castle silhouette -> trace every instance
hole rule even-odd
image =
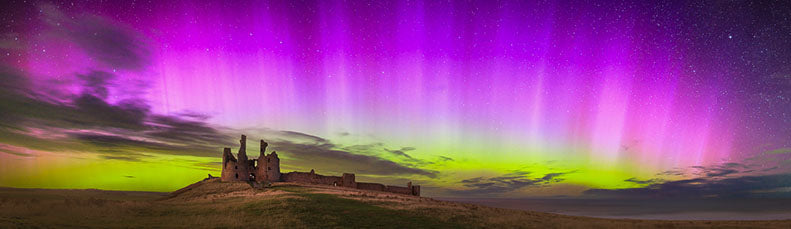
[[[280,159],[275,151],[267,155],[266,150],[268,143],[263,140],[260,141],[260,152],[257,159],[248,159],[246,152],[246,136],[241,134],[240,147],[238,153],[238,159],[234,157],[231,152],[231,148],[224,148],[223,153],[223,164],[221,176],[221,181],[228,182],[254,182],[258,183],[289,182],[330,185],[351,188],[395,193],[409,195],[420,196],[420,186],[408,182],[406,187],[386,185],[376,183],[356,182],[354,173],[343,173],[342,176],[327,176],[316,174],[314,170],[307,172],[298,172],[280,173]]]

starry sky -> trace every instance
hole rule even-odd
[[[500,197],[570,196],[711,197],[791,196],[791,9],[781,1],[677,1],[617,3],[577,1],[174,1],[3,1],[0,18],[0,186],[47,188],[94,188],[120,190],[171,191],[219,171],[223,146],[236,148],[240,133],[252,139],[247,152],[257,152],[257,139],[265,139],[281,157],[281,172],[315,170],[322,174],[356,173],[358,180],[392,184],[419,183],[427,196]]]

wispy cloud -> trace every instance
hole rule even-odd
[[[100,17],[89,15],[75,16],[65,15],[52,5],[43,4],[41,8],[44,21],[51,27],[48,31],[58,36],[51,36],[75,45],[98,64],[91,69],[65,77],[75,79],[62,86],[78,89],[73,94],[49,93],[56,89],[30,83],[31,75],[9,66],[0,66],[0,111],[0,133],[5,143],[25,148],[52,151],[69,151],[94,152],[102,155],[104,159],[135,161],[141,159],[141,151],[155,153],[204,156],[217,155],[221,145],[230,144],[228,136],[206,122],[206,117],[189,113],[169,115],[157,114],[151,111],[147,102],[136,94],[109,99],[111,91],[143,90],[146,84],[126,81],[123,85],[117,84],[118,76],[113,72],[98,69],[113,69],[144,72],[150,63],[150,48],[142,35]]]
[[[110,156],[104,155],[106,156],[101,156],[101,158],[111,160],[118,160],[135,162],[140,161],[137,157],[119,156]]]
[[[532,177],[532,172],[528,171],[513,171],[513,172],[493,177],[478,177],[462,180],[458,182],[469,189],[449,191],[455,194],[470,195],[493,194],[505,193],[528,187],[542,186],[563,181],[562,176],[570,172],[563,172],[549,173],[536,177]]]
[[[664,181],[661,179],[656,178],[650,179],[642,180],[635,178],[637,177],[633,177],[625,180],[624,181],[642,185],[645,185],[658,183]]]
[[[764,152],[764,154],[787,154],[791,153],[791,148],[779,148],[781,149],[777,149]]]
[[[414,148],[412,147],[403,147],[402,149],[398,150],[390,150],[385,148],[385,151],[398,156],[402,156],[409,159],[413,159],[411,156],[406,153],[406,151],[414,150]]]
[[[333,143],[329,140],[317,136],[289,131],[268,131],[268,141],[270,144],[270,148],[279,152],[285,152],[284,156],[289,158],[289,161],[283,163],[290,164],[301,165],[302,168],[308,166],[335,171],[341,169],[346,169],[350,172],[373,175],[421,175],[429,177],[435,177],[438,172],[429,170],[412,167],[397,163],[379,156],[375,153],[360,154],[349,151],[340,146]],[[366,149],[373,150],[369,145]],[[360,147],[356,147],[358,151]]]
[[[721,179],[710,179],[700,178],[686,179],[653,184],[643,188],[611,189],[594,189],[586,190],[584,194],[590,196],[616,198],[716,198],[748,197],[772,195],[791,197],[791,192],[786,191],[791,187],[791,174],[771,174],[773,175],[749,176],[745,176]]]
[[[18,149],[20,149],[20,147],[16,147],[0,143],[0,153],[4,153],[17,156],[24,157],[33,157],[34,155],[27,153],[22,152]]]
[[[214,157],[220,154],[222,147],[237,146],[227,132],[243,132],[231,130],[220,131],[220,127],[213,126],[206,123],[207,116],[189,113],[174,115],[155,114],[149,110],[146,103],[139,101],[124,101],[114,104],[109,103],[105,98],[106,88],[112,87],[113,74],[106,72],[93,72],[82,77],[83,81],[81,94],[68,101],[60,102],[44,99],[43,95],[31,95],[23,93],[31,91],[15,87],[25,84],[4,85],[0,89],[0,107],[10,111],[1,115],[4,125],[0,130],[0,134],[31,138],[36,141],[8,142],[30,148],[56,144],[62,147],[56,150],[87,151],[99,154],[101,158],[110,160],[139,161],[146,158],[148,153],[152,153]],[[329,171],[352,172],[371,175],[417,175],[435,178],[437,172],[386,159],[382,154],[388,152],[380,142],[366,145],[344,146],[337,145],[325,138],[295,131],[278,131],[270,130],[265,138],[270,144],[270,149],[276,150],[290,159],[283,164],[297,165]],[[11,81],[25,81],[24,76],[17,74],[0,74],[0,76]],[[397,152],[415,150],[410,147],[404,147]],[[42,136],[60,136],[52,139],[40,138]],[[405,154],[405,158],[412,160],[416,159]],[[17,109],[21,106],[32,109]]]
[[[589,196],[615,198],[719,198],[742,197],[774,195],[781,196],[791,196],[791,192],[783,191],[791,187],[791,174],[787,173],[766,173],[778,167],[776,166],[766,170],[767,165],[759,164],[725,163],[709,166],[692,166],[686,169],[679,169],[662,172],[657,175],[684,176],[693,178],[669,180],[657,178],[642,180],[631,178],[625,181],[647,186],[639,188],[613,189],[587,189],[583,194]]]

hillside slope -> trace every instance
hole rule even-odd
[[[215,179],[201,181],[171,193],[118,192],[91,190],[66,190],[0,189],[0,228],[61,227],[223,227],[286,228],[489,228],[648,228],[707,228],[712,227],[791,228],[791,221],[677,221],[619,220],[569,216],[546,213],[494,208],[470,204],[434,200],[429,198],[402,195],[337,187],[282,183],[263,189],[255,189],[245,183],[225,183]]]

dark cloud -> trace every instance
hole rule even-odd
[[[413,159],[410,155],[406,154],[405,151],[414,150],[414,148],[410,147],[405,147],[399,150],[390,150],[385,148],[384,150],[392,154],[405,157],[409,159]]]
[[[517,190],[523,188],[533,186],[541,186],[562,181],[562,179],[558,177],[568,173],[549,173],[537,178],[532,178],[527,175],[532,174],[528,171],[516,171],[496,177],[477,177],[460,181],[461,184],[469,189],[450,191],[455,194],[474,195],[487,194],[504,193]]]
[[[0,152],[23,157],[31,157],[34,155],[19,152],[12,150],[8,149],[0,148]]]
[[[775,195],[791,197],[791,174],[774,174],[772,175],[747,176],[719,179],[697,178],[671,181],[655,184],[642,188],[614,189],[591,189],[584,192],[585,195],[597,197],[632,198],[712,198],[749,197],[765,195]]]
[[[615,189],[591,189],[584,192],[585,195],[593,197],[622,198],[719,198],[765,196],[780,196],[791,197],[791,173],[777,171],[783,167],[782,159],[778,159],[779,154],[766,153],[756,157],[746,159],[747,162],[759,160],[763,163],[738,163],[732,162],[706,166],[691,166],[685,169],[675,169],[658,173],[659,176],[682,177],[688,177],[684,179],[677,179],[673,180],[658,178],[643,180],[631,178],[625,181],[647,186],[639,188]],[[768,156],[770,160],[763,158]]]
[[[559,176],[563,175],[565,173],[550,173],[548,174],[547,174],[543,177],[540,179],[545,180],[552,180]]]
[[[119,160],[135,162],[140,161],[139,158],[135,157],[121,156],[110,156],[104,155],[106,156],[101,156],[101,158],[111,160]]]
[[[384,158],[382,154],[388,154],[383,143],[379,142],[346,146],[334,143],[325,138],[301,132],[276,130],[263,128],[238,130],[243,133],[247,133],[248,139],[264,138],[269,144],[269,150],[277,151],[280,156],[287,159],[282,161],[282,168],[298,170],[307,170],[314,169],[318,172],[331,174],[332,173],[352,172],[362,176],[369,175],[374,177],[384,175],[417,175],[434,178],[439,172],[420,168],[422,164],[412,162],[420,160],[415,158],[395,161]],[[407,147],[408,150],[413,150]]]
[[[68,151],[91,152],[98,154],[100,158],[112,160],[139,161],[153,153],[215,157],[219,155],[222,147],[238,145],[216,127],[206,123],[208,116],[192,113],[165,115],[152,113],[148,103],[140,98],[138,93],[130,93],[129,98],[117,97],[119,92],[135,86],[126,81],[124,85],[119,85],[115,69],[142,72],[149,68],[151,54],[145,38],[131,29],[94,15],[71,16],[65,14],[52,5],[44,4],[41,8],[42,18],[48,26],[50,38],[71,43],[80,48],[99,64],[85,73],[75,74],[70,84],[78,81],[79,85],[64,85],[68,87],[79,86],[80,92],[57,97],[47,91],[58,91],[52,88],[34,88],[27,82],[28,76],[11,68],[4,68],[0,73],[0,136],[11,138],[8,143],[22,147],[34,148],[49,145],[57,145],[57,150]],[[294,131],[274,131],[267,139],[272,149],[276,150],[289,159],[287,164],[296,164],[329,170],[338,169],[372,175],[419,175],[435,178],[437,172],[412,167],[381,158],[383,143],[342,147],[324,138]],[[415,148],[406,147],[398,150],[405,158],[420,161],[404,153]],[[217,164],[202,164],[197,166],[218,168]]]
[[[68,136],[62,139],[43,139],[39,142],[18,143],[28,147],[36,147],[56,143],[68,151],[70,147],[80,147],[70,143],[85,143],[106,154],[112,149],[116,151],[111,157],[118,157],[122,152],[133,153],[131,149],[155,150],[161,153],[184,154],[207,156],[216,154],[219,145],[230,144],[226,135],[204,122],[208,118],[204,115],[189,113],[173,115],[162,115],[152,113],[147,102],[134,93],[128,98],[121,97],[115,102],[108,102],[109,91],[126,91],[136,87],[147,86],[143,83],[126,81],[124,85],[116,85],[117,76],[109,71],[91,70],[74,76],[80,84],[80,92],[75,95],[54,95],[49,91],[58,91],[51,88],[34,88],[28,81],[28,76],[12,67],[3,66],[0,70],[0,111],[0,135],[16,139],[25,138],[20,135],[37,138],[42,137],[27,131],[32,127],[49,136]],[[51,34],[50,39],[62,39],[79,47],[90,57],[103,65],[93,67],[140,71],[145,70],[150,62],[150,50],[144,37],[131,30],[97,16],[89,15],[74,17],[64,14],[53,5],[41,4],[42,19],[49,25]]]
[[[108,85],[112,83],[109,82],[115,78],[115,75],[102,71],[93,71],[88,74],[78,74],[77,77],[83,81],[83,94],[89,94],[99,98],[106,99],[108,95]]]
[[[733,174],[739,172],[738,170],[730,169],[717,169],[715,170],[707,171],[706,174],[709,177],[716,177],[725,176],[731,174]]]
[[[328,140],[323,138],[303,133],[299,132],[291,131],[279,131],[280,136],[281,136],[291,141],[301,142],[305,141],[310,142],[316,144],[328,144],[329,142]]]
[[[532,172],[523,170],[514,170],[509,173],[508,174],[508,175],[513,176],[526,176],[532,174]]]
[[[126,137],[100,134],[73,133],[71,136],[73,138],[81,141],[85,143],[90,144],[101,147],[104,147],[112,149],[119,149],[134,147],[138,147],[150,149],[155,150],[175,150],[175,149],[166,144],[132,139]]]
[[[362,144],[347,146],[340,147],[340,149],[351,152],[351,153],[360,154],[371,155],[375,154],[375,152],[379,151],[379,149],[384,147],[384,143],[372,143],[370,144]]]
[[[23,73],[7,66],[0,65],[0,91],[1,95],[5,95],[20,94],[24,95],[28,90],[30,84],[27,78],[23,77]]]
[[[657,175],[664,176],[682,176],[686,173],[682,170],[676,169],[672,170],[669,170],[658,173],[657,174]]]
[[[146,136],[153,138],[176,142],[189,145],[208,146],[216,147],[217,144],[228,144],[231,142],[227,136],[205,122],[205,118],[199,117],[188,114],[183,116],[150,115],[149,124],[152,127],[150,131],[146,132]],[[193,118],[199,118],[197,120]]]
[[[0,90],[3,102],[0,106],[12,112],[3,114],[3,120],[19,120],[13,124],[3,121],[15,128],[16,132],[10,131],[11,128],[0,129],[5,134],[28,134],[26,128],[35,127],[66,137],[55,142],[43,139],[38,142],[23,146],[55,144],[65,146],[60,150],[71,150],[63,142],[77,143],[90,146],[79,150],[89,150],[101,155],[103,159],[134,161],[139,161],[145,156],[140,152],[213,157],[219,155],[221,147],[237,145],[218,129],[205,123],[206,116],[198,114],[162,115],[152,113],[144,102],[123,101],[115,104],[108,103],[102,96],[113,75],[104,71],[82,76],[85,90],[70,101],[54,102],[39,96],[22,94],[25,90],[18,90],[7,85]],[[382,152],[383,143],[343,147],[336,145],[324,138],[294,131],[272,131],[268,137],[271,148],[290,158],[286,164],[295,164],[327,171],[351,172],[374,175],[421,175],[434,178],[437,172],[421,169],[398,163],[380,157],[374,152]],[[16,77],[4,74],[5,78],[20,79]],[[412,150],[410,147],[401,150]]]
[[[143,149],[138,146],[133,144],[123,146],[117,145],[107,145],[94,147],[93,152],[99,154],[101,158],[111,160],[122,160],[126,161],[135,162],[142,161],[143,158],[148,158],[152,156],[150,155],[139,152],[144,151],[152,151]]]
[[[423,175],[432,178],[436,176],[436,172],[427,170],[409,167],[379,157],[368,155],[354,154],[350,152],[339,149],[327,140],[316,136],[311,136],[316,139],[314,142],[301,143],[280,139],[270,142],[270,147],[279,152],[285,152],[289,160],[288,164],[294,163],[294,164],[318,166],[331,170],[335,170],[341,168],[363,174],[386,175],[394,175],[399,174],[410,175],[408,174]],[[302,138],[307,134],[302,134],[298,137]],[[294,136],[292,131],[289,135]]]
[[[181,133],[178,129],[164,128],[163,132],[167,132],[180,136],[176,137],[168,136],[164,137],[158,136],[159,131],[130,132],[120,135],[114,135],[102,133],[68,133],[69,137],[82,143],[92,145],[98,148],[97,152],[112,153],[138,154],[138,152],[149,152],[166,154],[187,155],[210,157],[215,156],[220,152],[221,146],[229,144],[226,136],[219,133],[214,133],[215,140],[205,139],[213,133],[191,133],[187,131]]]
[[[118,94],[130,88],[149,86],[144,83],[131,83],[126,78],[122,86],[114,70],[125,70],[139,73],[147,71],[151,60],[149,48],[144,38],[130,29],[97,16],[89,15],[74,16],[65,14],[52,5],[43,4],[41,8],[44,22],[49,26],[47,39],[59,39],[81,49],[98,64],[77,74],[55,86],[79,89],[77,94],[70,94],[70,90],[60,90],[56,87],[33,86],[28,82],[29,76],[12,67],[0,66],[0,136],[6,144],[32,149],[69,152],[91,152],[106,160],[141,161],[152,153],[212,157],[219,157],[222,147],[237,146],[220,128],[206,123],[208,115],[189,113],[166,115],[153,113],[147,101],[143,100],[138,93]],[[372,175],[419,175],[434,178],[438,172],[413,167],[408,163],[399,163],[381,158],[383,143],[342,147],[324,138],[294,131],[274,131],[267,139],[272,149],[279,151],[288,161],[283,165],[294,164],[308,166],[325,171],[337,170]],[[399,150],[405,158],[419,161],[404,153],[415,148],[405,147]],[[220,168],[218,164],[199,164],[198,167]]]
[[[67,116],[61,117],[66,121],[72,124],[82,126],[101,127],[105,126],[129,129],[134,129],[138,130],[145,129],[144,121],[149,111],[148,106],[140,101],[126,100],[114,105],[108,103],[101,98],[88,94],[83,94],[72,101],[74,106],[67,110],[74,116]]]
[[[83,143],[93,147],[95,151],[114,149],[120,152],[132,153],[137,149],[149,150],[168,154],[183,154],[203,156],[212,156],[219,152],[220,146],[232,144],[226,135],[204,122],[205,117],[193,114],[177,115],[162,115],[151,113],[145,101],[135,100],[123,100],[114,104],[109,103],[102,97],[108,81],[114,77],[111,73],[96,71],[82,76],[84,92],[70,99],[52,99],[27,88],[26,77],[20,73],[10,70],[0,71],[0,101],[0,135],[10,141],[27,137],[40,138],[42,133],[50,138],[21,142],[4,142],[35,149],[48,145],[59,145],[59,150],[89,150],[70,143]],[[40,133],[29,132],[30,128],[37,129]],[[65,136],[56,139],[50,136]],[[120,153],[115,153],[113,157],[118,157]],[[51,146],[46,150],[54,150]]]
[[[439,156],[440,161],[454,161],[454,159],[449,157],[443,156]]]
[[[399,157],[403,157],[403,158],[399,160],[406,165],[408,165],[412,167],[420,167],[428,165],[435,164],[439,162],[443,162],[446,160],[438,159],[440,160],[431,161],[415,158],[406,153],[407,151],[411,151],[417,149],[413,147],[402,147],[401,149],[397,150],[390,150],[384,147],[384,151]]]
[[[640,188],[616,189],[591,189],[584,192],[585,195],[595,197],[634,198],[715,198],[743,197],[759,195],[789,195],[791,184],[789,173],[775,171],[782,167],[782,161],[774,158],[760,163],[738,163],[732,162],[706,166],[691,166],[685,169],[675,169],[658,173],[659,176],[682,177],[693,177],[691,178],[670,180],[670,179],[655,178],[646,180],[639,180],[635,178],[630,178],[625,181],[647,186]],[[747,162],[765,159],[754,157],[744,160]],[[783,192],[771,191],[774,189],[790,189]],[[778,156],[770,154],[764,154],[761,156]],[[767,172],[776,172],[772,175]]]
[[[771,159],[756,157],[745,159],[745,163],[740,163],[732,162],[714,165],[702,166],[692,166],[685,168],[677,168],[670,170],[657,173],[658,176],[664,176],[677,177],[682,176],[686,177],[715,178],[741,176],[753,174],[757,171],[767,171],[779,168],[778,165],[784,160],[781,158],[773,158]],[[763,154],[759,156],[780,156],[776,155]],[[757,160],[762,162],[760,163],[746,163]]]
[[[157,153],[214,157],[220,154],[221,147],[236,145],[227,135],[205,122],[208,117],[202,114],[188,113],[173,115],[164,115],[152,113],[147,102],[135,96],[115,102],[108,101],[109,95],[130,85],[116,85],[117,78],[114,72],[95,70],[73,76],[81,89],[78,94],[54,98],[42,88],[31,88],[27,82],[27,76],[8,67],[9,70],[0,72],[0,110],[9,111],[0,113],[0,136],[11,136],[15,139],[35,139],[8,143],[32,148],[44,145],[58,145],[60,150],[72,150],[98,153],[100,158],[112,160],[139,161],[149,153]],[[99,17],[90,15],[75,17],[65,14],[52,5],[42,5],[43,18],[50,28],[54,39],[62,39],[79,47],[89,56],[100,64],[96,69],[114,69],[136,71],[144,71],[150,62],[150,50],[143,37],[131,30]],[[273,149],[280,151],[294,164],[307,165],[322,169],[343,168],[363,174],[380,175],[407,174],[434,177],[436,172],[411,167],[381,158],[373,152],[381,152],[382,144],[349,146],[347,150],[320,137],[294,131],[277,131],[269,141]],[[56,139],[41,139],[41,133],[50,136],[61,136]],[[400,152],[413,150],[405,147]],[[39,132],[30,132],[33,127]]]
[[[204,169],[213,170],[217,171],[221,170],[222,166],[222,161],[215,161],[213,162],[197,162],[192,164],[193,166],[198,167]]]
[[[143,37],[125,26],[111,22],[101,17],[93,15],[89,15],[77,17],[71,17],[58,10],[54,5],[45,4],[40,7],[45,20],[53,29],[54,35],[60,38],[65,39],[75,44],[83,50],[88,55],[110,67],[114,68],[138,71],[142,70],[150,64],[151,58],[151,50]]]
[[[781,149],[776,149],[764,152],[764,154],[787,154],[791,153],[791,148],[779,148]]]
[[[623,181],[639,184],[644,185],[648,184],[652,184],[657,183],[663,181],[660,179],[653,178],[655,179],[640,180],[634,177],[630,178]]]
[[[726,163],[718,165],[710,166],[690,166],[694,170],[692,174],[708,178],[723,177],[733,174],[745,173],[748,172],[748,166],[740,163],[736,163],[730,162],[732,163]]]
[[[131,178],[129,179],[134,178],[136,177],[134,176],[130,176],[128,175],[123,177],[127,178]]]

